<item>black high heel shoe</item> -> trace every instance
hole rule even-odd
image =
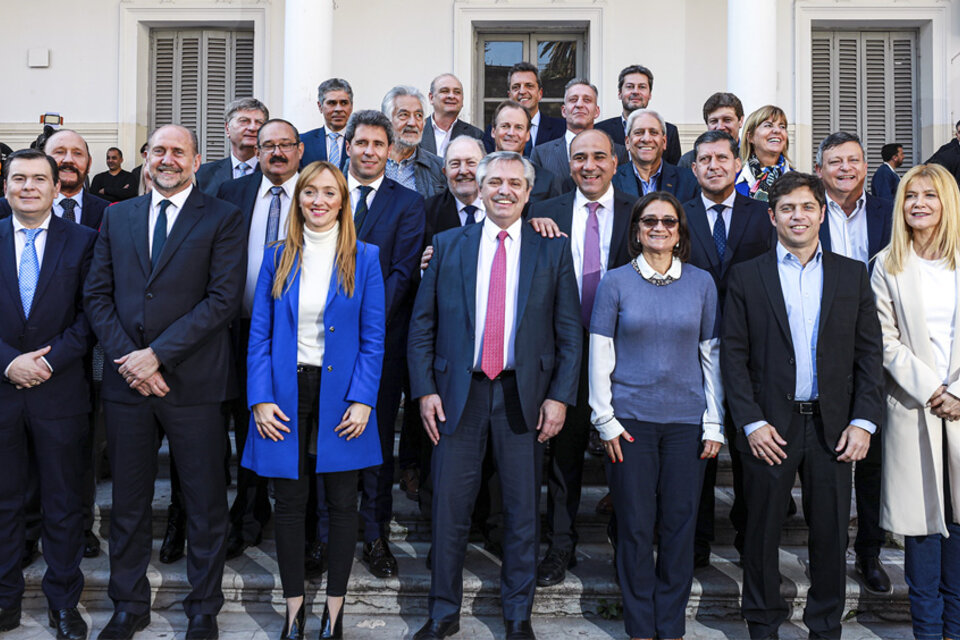
[[[343,604],[336,622],[331,622],[328,606],[325,604],[321,620],[321,629],[319,639],[338,639],[343,638],[342,622],[343,618]]]
[[[304,636],[304,630],[306,602],[304,601],[301,605],[295,617],[292,625],[289,625],[289,617],[285,614],[285,623],[281,637],[281,640],[303,640]]]

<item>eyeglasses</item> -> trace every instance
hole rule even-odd
[[[283,142],[285,143],[260,145],[259,149],[267,153],[271,153],[279,149],[284,153],[288,153],[295,149],[298,145],[298,143],[292,142]]]
[[[659,218],[652,216],[647,216],[640,219],[641,224],[648,229],[654,229],[658,224],[662,224],[665,229],[670,230],[676,228],[679,223],[678,218],[673,217]]]

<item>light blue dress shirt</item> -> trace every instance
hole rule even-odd
[[[641,195],[645,195],[658,190],[659,180],[662,171],[663,163],[662,160],[657,171],[651,176],[649,181],[644,181],[637,170],[636,166],[633,167],[635,175],[640,185],[642,193]]]

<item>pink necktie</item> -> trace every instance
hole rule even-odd
[[[502,371],[504,367],[505,302],[506,290],[506,261],[505,240],[508,236],[507,231],[503,230],[497,234],[498,244],[492,264],[489,284],[481,361],[481,369],[491,380],[496,378]]]
[[[600,281],[602,271],[598,220],[597,211],[601,205],[597,202],[588,202],[586,206],[588,210],[588,217],[585,230],[582,266],[581,293],[581,317],[584,327],[589,329],[596,292]]]

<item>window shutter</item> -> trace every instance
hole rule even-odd
[[[199,139],[200,135],[198,128],[201,121],[201,52],[202,36],[199,31],[178,33],[179,44],[178,49],[178,61],[179,79],[174,122],[195,132]]]
[[[832,38],[828,36],[819,36],[815,35],[812,39],[812,127],[814,163],[816,158],[816,152],[819,141],[830,134],[832,126],[833,91],[831,57]]]
[[[919,94],[915,91],[916,68],[915,43],[914,34],[896,34],[891,38],[893,70],[892,74],[893,90],[889,93],[893,96],[892,115],[892,134],[887,142],[896,142],[903,145],[905,160],[900,170],[901,174],[920,161],[918,157],[916,140],[917,132],[916,113],[914,96]]]
[[[162,124],[168,124],[174,122],[175,70],[175,60],[176,38],[174,33],[152,33],[151,44],[151,68],[153,72],[153,80],[150,84],[152,109],[149,127],[151,131]]]
[[[864,96],[861,121],[861,140],[865,149],[868,168],[877,168],[882,161],[881,148],[886,143],[887,131],[887,115],[889,111],[887,85],[887,53],[889,41],[886,34],[877,34],[865,33],[863,40],[864,71],[863,76]]]
[[[254,41],[252,32],[235,32],[234,37],[234,54],[232,58],[233,66],[233,99],[249,97],[254,96],[254,88],[253,84],[254,76],[253,70],[254,60]]]
[[[223,120],[227,105],[232,95],[229,71],[229,33],[225,32],[204,32],[204,63],[205,79],[203,85],[203,103],[204,125],[198,134],[201,138],[203,158],[224,158],[227,153],[227,141],[224,134]]]
[[[837,71],[836,100],[837,107],[835,131],[839,130],[856,133],[859,127],[860,86],[860,59],[858,38],[844,35],[836,38],[836,67]]]

